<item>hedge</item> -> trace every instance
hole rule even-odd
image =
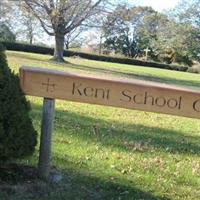
[[[185,73],[188,69],[188,67],[186,66],[171,65],[155,62],[143,61],[135,59],[126,58],[122,58],[107,56],[103,56],[93,54],[78,52],[66,50],[64,52],[64,56],[68,57],[73,56],[78,56],[82,58],[100,61],[103,61],[117,63],[134,65],[150,67],[157,68],[173,70],[180,71],[185,71]],[[52,48],[26,44],[16,43],[3,42],[3,43],[7,50],[19,51],[35,53],[44,54],[48,54],[53,55],[54,51],[54,49]]]

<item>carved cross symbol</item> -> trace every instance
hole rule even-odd
[[[46,91],[49,92],[53,92],[55,89],[55,84],[50,84],[50,78],[48,78],[47,83],[42,83],[42,85],[46,87]]]

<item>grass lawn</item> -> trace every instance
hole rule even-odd
[[[58,183],[40,181],[36,178],[31,180],[14,183],[9,186],[0,186],[0,199],[5,200],[68,200],[176,200],[200,200],[200,125],[199,120],[186,118],[124,109],[99,106],[56,100],[56,109],[55,124],[53,136],[52,161],[52,171],[57,171],[63,174],[63,180]],[[70,64],[58,64],[48,60],[51,56],[35,54],[8,51],[7,54],[10,67],[17,73],[20,66],[25,65],[59,69],[67,71],[77,71],[83,73],[93,73],[105,76],[116,76],[120,78],[130,79],[133,78],[162,82],[184,86],[200,88],[200,75],[166,70],[112,63],[100,62],[76,58],[65,58]],[[31,116],[35,127],[39,135],[40,127],[42,104],[42,98],[28,97],[32,106]],[[37,166],[38,158],[38,146],[35,153],[31,158],[22,161],[25,164]]]

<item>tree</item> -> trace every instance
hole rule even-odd
[[[79,36],[87,29],[85,29],[82,27],[77,27],[77,28],[73,30],[65,35],[65,48],[68,49],[71,47],[74,48],[81,47],[82,40],[84,40]]]
[[[15,42],[16,38],[15,34],[13,33],[7,25],[0,23],[0,42],[4,41],[11,42]]]
[[[197,60],[200,61],[200,53],[199,55],[200,49],[200,45],[199,47],[200,39],[200,0],[192,0],[190,1],[182,0],[177,6],[174,10],[172,10],[171,14],[175,19],[178,23],[184,25],[185,29],[184,28],[185,32],[183,32],[179,35],[183,37],[187,34],[187,40],[185,40],[185,42],[187,45],[187,51],[188,53],[192,58]]]
[[[55,0],[22,0],[30,9],[33,14],[37,17],[41,24],[44,30],[51,36],[55,36],[55,47],[53,60],[57,61],[62,62],[64,61],[63,56],[65,35],[69,33],[78,27],[82,25],[82,23],[97,12],[97,8],[106,0]]]
[[[33,44],[33,41],[36,34],[38,34],[39,30],[39,24],[37,19],[33,14],[30,9],[26,4],[21,4],[20,6],[19,4],[20,11],[19,16],[21,25],[20,29],[22,29],[26,36],[26,38],[29,42],[29,44]]]
[[[186,22],[192,24],[196,27],[200,27],[200,0],[191,0],[189,1],[183,0],[179,2],[179,3],[172,12],[173,16],[176,17],[177,20],[181,22]]]
[[[153,60],[160,61],[164,62],[165,61],[170,63],[169,58],[172,54],[173,51],[169,50],[169,41],[173,35],[174,33],[173,29],[169,31],[169,27],[172,28],[169,25],[171,21],[169,19],[167,15],[157,12],[151,12],[153,13],[148,13],[144,15],[143,19],[138,28],[138,38],[139,36],[138,43],[139,49],[146,49],[147,47],[151,50],[149,54],[150,58]],[[145,54],[142,51],[141,54]]]
[[[163,14],[157,12],[154,12],[150,13],[146,13],[143,18],[142,22],[138,27],[137,33],[139,38],[138,43],[138,45],[140,49],[151,48],[151,49],[153,48],[152,44],[157,38],[159,32],[162,31],[164,25],[169,21],[167,17]]]
[[[178,20],[177,18],[172,15],[168,16],[166,14],[155,12],[145,14],[142,22],[137,29],[138,29],[138,38],[139,36],[138,44],[138,48],[141,49],[148,47],[151,49],[150,56],[152,60],[169,63],[175,62],[182,63],[189,65],[191,65],[191,61],[194,56],[195,51],[193,50],[197,47],[198,43],[196,37],[198,32],[195,26],[187,22],[182,20]]]
[[[183,63],[189,65],[193,64],[192,63],[192,59],[194,58],[194,52],[192,49],[198,44],[194,44],[197,42],[195,38],[196,32],[196,28],[191,25],[187,23],[178,23],[174,21],[171,20],[166,24],[164,30],[163,28],[162,34],[160,31],[158,34],[158,38],[156,42],[160,47],[159,47],[161,52],[167,52],[165,51],[171,52],[173,56],[169,62],[169,63],[174,62]]]
[[[7,2],[3,0],[4,1],[0,1],[0,14],[1,12],[0,17],[0,21],[1,23],[5,23],[6,19],[6,16],[9,10],[9,7]]]
[[[37,141],[37,134],[33,127],[29,114],[30,108],[29,104],[26,100],[24,95],[20,88],[19,77],[13,73],[9,68],[7,64],[6,57],[3,47],[0,44],[0,162],[1,164],[11,160],[21,158],[32,154],[36,145]]]
[[[119,5],[114,12],[109,15],[108,14],[107,20],[103,27],[104,34],[106,39],[104,45],[107,48],[115,51],[115,53],[119,52],[129,57],[137,57],[139,53],[140,49],[138,47],[139,36],[138,31],[140,26],[143,22],[144,17],[148,13],[153,13],[155,12],[152,8],[148,7],[137,7],[127,8],[127,7],[123,5]]]
[[[0,11],[2,11],[2,13],[0,17],[0,21],[4,21],[2,22],[15,34],[16,38],[18,41],[27,42],[27,41],[31,44],[32,44],[37,35],[40,39],[42,34],[42,29],[37,18],[35,17],[25,3],[22,3],[21,0],[12,0],[6,1],[8,0],[3,0],[3,2],[0,2]]]
[[[1,12],[0,19],[0,24],[2,24],[8,28],[10,30],[6,32],[11,32],[15,35],[16,39],[17,37],[23,35],[22,38],[24,38],[24,31],[22,23],[23,22],[22,18],[20,14],[19,3],[19,1],[9,0],[11,1],[4,0],[0,1],[0,14]],[[13,41],[12,39],[11,41]]]

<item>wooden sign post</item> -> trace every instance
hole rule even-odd
[[[50,169],[50,167],[51,141],[52,133],[53,129],[53,125],[55,106],[55,101],[54,99],[50,99],[44,98],[43,105],[42,123],[41,132],[40,146],[39,163],[38,162],[39,176],[42,178],[48,178]]]
[[[40,147],[39,172],[41,177],[48,177],[49,173],[50,154],[51,146],[51,135],[53,126],[54,106],[54,99],[60,99],[79,102],[110,106],[154,112],[174,115],[195,118],[200,118],[200,91],[192,89],[157,83],[134,80],[120,80],[112,78],[102,78],[97,76],[85,75],[74,73],[68,73],[55,70],[50,70],[41,68],[25,67],[20,67],[20,73],[21,87],[25,94],[33,96],[44,97],[43,116],[42,123],[41,142]]]

